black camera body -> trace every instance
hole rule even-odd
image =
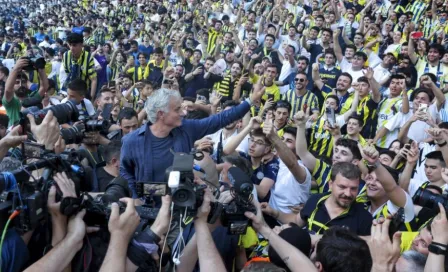
[[[233,187],[230,188],[233,199],[229,204],[220,204],[223,205],[221,217],[221,221],[224,226],[228,227],[228,234],[245,234],[248,226],[250,226],[250,222],[244,214],[246,212],[251,212],[256,214],[256,208],[252,202],[253,195],[252,194],[254,186],[249,176],[240,169],[236,167],[231,167],[228,174],[234,181]]]
[[[51,179],[53,173],[64,171],[71,177],[76,180],[84,175],[84,170],[80,162],[78,153],[75,151],[68,151],[57,155],[53,153],[42,154],[40,160],[29,164],[13,172],[8,176],[0,175],[0,227],[3,229],[9,217],[15,210],[21,211],[13,220],[10,226],[14,227],[20,233],[24,233],[34,229],[45,219],[48,213],[47,205],[48,193],[51,186],[56,183]],[[30,181],[29,173],[34,170],[46,167],[41,178],[37,180]],[[11,181],[15,178],[15,182]]]
[[[228,227],[229,234],[244,234],[250,224],[249,220],[244,214],[247,210],[256,214],[256,209],[252,202],[252,193],[254,186],[250,178],[240,169],[236,167],[230,167],[229,172],[235,181],[234,186],[230,189],[234,200],[227,204],[215,202],[211,202],[211,210],[208,217],[208,223],[214,223],[218,217],[224,226]],[[206,185],[198,185],[194,183],[193,165],[194,165],[194,151],[192,154],[182,153],[175,153],[172,167],[167,169],[166,175],[168,186],[170,187],[174,209],[189,216],[195,216],[199,207],[201,206],[203,202]]]
[[[413,200],[414,204],[427,208],[434,211],[435,213],[439,213],[440,211],[438,204],[440,202],[447,212],[448,212],[448,199],[446,196],[442,195],[436,194],[427,189],[423,188],[420,187],[417,191],[413,197]]]
[[[27,71],[31,71],[41,69],[45,69],[46,62],[44,58],[43,57],[37,58],[23,57],[20,59],[27,59],[29,62],[27,66],[23,68],[23,69]]]
[[[94,198],[86,193],[81,195],[79,198],[68,201],[63,200],[61,204],[61,211],[64,215],[69,216],[73,215],[83,209],[86,209],[86,213],[84,220],[88,226],[98,226],[107,228],[109,218],[111,214],[111,207],[112,203],[117,203],[119,207],[119,212],[120,214],[124,212],[126,208],[126,204],[118,200],[127,197],[131,197],[131,193],[130,193],[127,180],[121,177],[117,177],[108,184],[104,193]],[[145,206],[136,206],[135,208],[142,221],[147,222],[153,221],[157,216],[159,209],[154,209],[144,205]]]
[[[83,119],[78,123],[73,126],[69,128],[65,128],[61,129],[60,133],[66,144],[77,144],[81,143],[84,138],[86,132],[93,132],[97,131],[103,133],[108,133],[109,123],[107,120]]]
[[[171,195],[175,210],[179,210],[186,211],[187,215],[191,216],[195,216],[198,208],[202,205],[206,185],[198,185],[194,183],[194,176],[193,172],[194,158],[194,154],[183,153],[179,152],[174,154],[173,166],[167,169],[165,178],[171,191]]]
[[[59,124],[63,124],[78,121],[79,116],[79,112],[74,101],[69,100],[65,103],[59,104],[45,109],[41,109],[37,106],[32,106],[25,109],[21,112],[21,123],[26,123],[27,119],[26,116],[29,114],[33,115],[34,118],[37,125],[41,124],[47,113],[51,110],[56,118]]]

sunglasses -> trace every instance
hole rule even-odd
[[[295,78],[294,81],[297,82],[303,82],[306,80],[303,78]]]

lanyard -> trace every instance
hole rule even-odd
[[[315,233],[319,234],[319,233],[322,229],[326,230],[330,228],[327,226],[326,225],[334,219],[330,219],[327,223],[323,224],[319,222],[314,220],[316,214],[318,210],[319,206],[320,203],[328,199],[331,195],[330,194],[323,197],[317,202],[316,207],[308,220],[308,229],[311,230],[312,230],[313,224],[321,228]],[[337,218],[343,215],[347,214],[350,208],[344,210],[340,215],[335,218]]]
[[[263,48],[264,56],[270,56],[271,53],[269,51],[269,55],[266,47]]]
[[[440,60],[437,68],[436,76],[437,80],[436,84],[440,89],[440,78],[443,74],[443,70],[442,72],[440,68],[441,67],[441,63]],[[427,62],[424,70],[424,74],[430,73],[429,72],[429,62]]]
[[[380,213],[379,211],[374,218],[379,219],[380,217],[387,218],[388,215],[390,214],[388,210],[387,203],[385,203]],[[404,222],[406,229],[408,232],[412,232],[412,229],[409,222]]]

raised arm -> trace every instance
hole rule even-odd
[[[252,220],[252,225],[255,230],[262,235],[265,239],[269,240],[269,245],[273,247],[282,260],[288,267],[291,271],[295,272],[302,271],[307,271],[311,272],[318,271],[314,265],[307,256],[305,256],[302,252],[292,245],[284,240],[279,236],[265,223],[263,218],[260,204],[254,200],[257,211],[256,215],[250,212],[246,212],[245,216]]]
[[[405,207],[407,201],[406,192],[401,188],[397,184],[392,176],[388,171],[379,161],[379,153],[372,144],[363,148],[359,143],[358,146],[362,152],[363,158],[367,161],[369,165],[376,167],[374,171],[377,177],[377,179],[383,187],[387,195],[393,204],[399,207]]]
[[[253,129],[259,128],[263,120],[259,117],[252,117],[250,121],[248,126],[247,126],[240,132],[235,136],[230,139],[223,148],[223,153],[226,155],[233,153],[239,145],[245,138],[250,132]]]
[[[17,78],[20,73],[22,72],[23,68],[27,66],[29,62],[27,59],[19,59],[16,63],[10,74],[7,79],[5,85],[4,100],[5,98],[6,102],[10,102],[14,97],[14,86]]]
[[[333,32],[333,42],[334,52],[339,63],[341,63],[343,59],[344,55],[343,54],[342,49],[339,43],[339,35],[340,31],[338,28],[337,30]],[[344,34],[343,37],[344,39]]]
[[[120,215],[117,203],[113,203],[111,210],[112,210],[108,226],[111,237],[106,255],[100,270],[100,272],[113,271],[126,271],[127,251],[129,242],[140,222],[140,218],[135,209],[134,200],[130,198],[119,199],[127,204],[125,212]]]
[[[293,175],[296,180],[301,184],[305,182],[308,175],[307,170],[303,167],[298,164],[296,156],[287,146],[278,135],[275,131],[272,121],[268,122],[265,122],[263,126],[263,131],[267,136],[269,140],[273,143],[274,147],[277,152],[277,154]]]
[[[38,75],[40,83],[38,93],[42,99],[45,95],[45,94],[48,90],[49,86],[49,82],[47,76],[45,72],[45,69],[38,69]]]
[[[354,94],[351,107],[348,111],[343,114],[345,122],[347,122],[349,118],[352,114],[356,112],[359,102],[359,92],[356,88]]]
[[[312,66],[312,78],[315,84],[320,91],[323,88],[324,84],[324,83],[320,77],[319,68],[319,64],[317,63],[313,63]]]
[[[446,100],[445,96],[440,88],[438,88],[436,84],[426,75],[427,76],[422,76],[420,79],[421,83],[420,81],[421,86],[427,87],[431,89],[433,92],[436,98],[436,103],[437,109],[439,112],[444,105]]]
[[[296,151],[301,160],[311,173],[313,172],[316,165],[316,158],[308,151],[306,139],[306,123],[309,117],[309,112],[310,108],[308,106],[307,110],[307,114],[302,111],[298,111],[294,116],[294,120],[297,126],[296,147]]]
[[[414,41],[412,37],[415,32],[411,32],[408,44],[408,55],[412,63],[415,65],[417,64],[418,58],[417,54],[416,54]]]
[[[83,210],[69,220],[67,234],[63,240],[57,244],[54,248],[35,263],[29,267],[24,271],[29,272],[38,272],[45,271],[52,272],[61,271],[61,268],[67,267],[71,262],[76,253],[82,248],[84,235],[85,237],[86,227],[83,218],[86,212],[87,211]]]
[[[377,103],[379,103],[381,99],[381,95],[380,90],[381,86],[380,85],[375,79],[374,76],[373,78],[374,73],[373,69],[371,67],[367,67],[364,73],[364,76],[367,78],[371,88],[372,92],[372,100]]]
[[[208,189],[205,194],[203,203],[200,208],[195,220],[195,225],[197,238],[197,247],[199,262],[199,267],[206,270],[213,267],[213,271],[220,272],[225,272],[226,270],[224,263],[217,249],[214,241],[210,231],[207,224],[207,218],[211,208],[210,204],[213,196]]]
[[[411,178],[414,173],[414,169],[416,165],[419,155],[419,150],[418,143],[414,142],[410,144],[410,148],[406,149],[407,146],[405,144],[405,149],[403,149],[403,152],[406,157],[406,163],[404,168],[402,174],[399,179],[399,184],[402,189],[409,193],[409,186]]]
[[[301,43],[302,41],[302,47],[306,49],[308,51],[310,50],[310,46],[307,42],[307,38],[306,35],[303,35],[302,39]]]
[[[214,133],[227,125],[244,117],[244,116],[250,109],[250,105],[246,100],[239,105],[229,110],[220,112],[219,114],[213,115],[207,118],[199,120],[184,120],[183,123],[185,124],[189,123],[192,125],[184,126],[188,134],[190,135],[193,142],[204,137],[205,136]],[[264,93],[266,89],[260,84],[255,84],[253,90],[249,99],[247,100],[254,101],[259,101]]]

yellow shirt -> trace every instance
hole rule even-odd
[[[411,249],[413,240],[418,236],[419,232],[402,232],[401,237],[401,243],[400,247],[401,249],[401,253],[402,253]]]

